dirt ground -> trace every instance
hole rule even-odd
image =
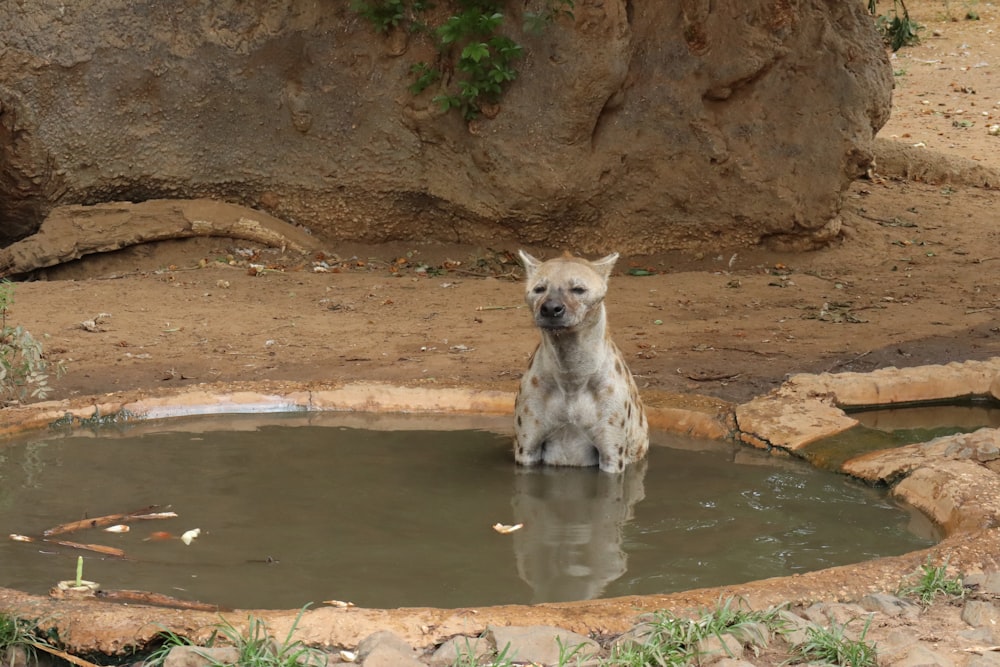
[[[537,339],[524,306],[515,246],[479,247],[409,244],[329,247],[324,257],[296,258],[220,239],[159,243],[88,258],[43,272],[34,281],[18,283],[8,319],[42,338],[49,360],[63,363],[66,373],[52,382],[54,398],[174,388],[198,383],[250,381],[319,383],[347,380],[387,381],[414,385],[474,385],[513,390]],[[739,403],[779,385],[788,373],[877,369],[1000,356],[1000,224],[997,217],[999,191],[957,182],[917,182],[877,171],[873,178],[856,181],[846,198],[843,238],[828,249],[799,255],[721,245],[707,252],[621,258],[607,300],[610,325],[642,387],[702,394]],[[970,159],[1000,170],[1000,137],[988,132],[1000,119],[1000,84],[995,75],[1000,56],[996,33],[1000,12],[993,3],[909,1],[910,14],[924,26],[921,43],[893,56],[896,86],[893,117],[880,136],[925,149],[932,161],[946,154]],[[948,628],[930,615],[921,633],[947,637]],[[564,249],[531,248],[538,256],[550,256]]]
[[[524,307],[514,246],[480,247],[409,244],[371,247],[341,244],[327,248],[325,259],[288,257],[220,238],[153,244],[87,258],[43,272],[36,281],[18,284],[9,319],[42,337],[50,360],[63,362],[66,374],[53,383],[55,398],[137,389],[157,390],[204,382],[382,380],[407,384],[484,385],[513,389],[537,338]],[[789,372],[861,370],[982,358],[1000,354],[1000,230],[996,215],[997,192],[958,182],[917,182],[878,172],[874,179],[855,182],[846,198],[843,238],[825,251],[797,254],[720,246],[707,252],[621,258],[608,298],[609,321],[642,387],[704,394],[740,402],[775,387]],[[922,147],[931,161],[947,155],[964,157],[1000,170],[1000,137],[989,134],[989,126],[1000,121],[1000,86],[993,75],[1000,55],[994,32],[999,13],[992,4],[918,1],[909,3],[912,16],[925,26],[921,45],[903,49],[893,57],[896,85],[893,117],[879,136]],[[532,248],[539,256],[550,256],[564,249]],[[97,317],[96,331],[80,325]],[[964,19],[973,10],[980,20]]]

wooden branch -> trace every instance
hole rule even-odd
[[[119,250],[132,245],[165,240],[195,237],[225,237],[244,240],[303,254],[313,251],[317,245],[315,239],[304,231],[269,215],[241,206],[205,199],[191,200],[152,200],[136,204],[126,202],[83,206],[64,206],[55,208],[42,223],[37,233],[0,250],[0,278],[21,274],[77,259],[89,254]]]
[[[169,518],[150,514],[157,510],[160,506],[152,505],[133,512],[112,514],[94,518],[81,520],[58,525],[43,532],[43,536],[48,537],[77,531],[85,529],[102,527],[117,523],[122,523],[131,520],[138,520],[146,518]]]
[[[34,648],[48,653],[79,667],[100,667],[99,665],[65,652],[43,643],[35,641],[28,641],[27,644]]]
[[[193,601],[188,601],[161,594],[151,592],[134,590],[100,590],[94,595],[99,599],[130,604],[145,604],[155,606],[189,610],[208,611],[212,612],[225,611],[226,609],[217,605]]]
[[[94,552],[113,557],[125,559],[126,555],[125,551],[118,548],[101,545],[80,543],[69,541],[44,539],[43,542],[54,544],[69,548]]]

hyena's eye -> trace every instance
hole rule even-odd
[[[536,285],[533,289],[534,294],[540,294],[544,292],[545,290],[545,286],[540,284]]]
[[[577,295],[581,295],[586,293],[587,292],[587,288],[582,286],[576,286],[571,288],[571,292]]]

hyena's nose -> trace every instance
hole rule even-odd
[[[550,318],[561,318],[565,312],[565,305],[558,300],[550,299],[543,302],[540,308],[540,313],[543,317]]]

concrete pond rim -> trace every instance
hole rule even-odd
[[[75,654],[100,653],[118,655],[144,649],[165,630],[197,641],[207,639],[222,618],[241,629],[251,617],[264,621],[275,636],[285,637],[295,627],[294,637],[316,647],[353,650],[363,638],[379,630],[391,630],[416,647],[430,647],[456,635],[479,635],[490,625],[551,625],[583,634],[624,632],[634,625],[638,616],[661,609],[679,611],[709,608],[730,597],[740,597],[754,608],[819,601],[851,601],[873,592],[892,592],[925,562],[945,563],[964,574],[1000,570],[1000,429],[985,429],[853,457],[840,464],[840,472],[873,484],[888,486],[891,495],[923,512],[945,533],[942,541],[930,548],[903,555],[742,584],[657,595],[630,596],[573,602],[447,609],[429,608],[370,609],[317,603],[308,609],[207,611],[117,603],[94,599],[55,599],[0,587],[0,612],[37,621],[40,627],[57,631],[65,649]],[[859,373],[792,375],[780,388],[738,406],[704,396],[643,392],[652,428],[706,438],[735,440],[783,456],[801,456],[807,446],[858,424],[843,409],[977,398],[1000,401],[1000,357],[995,359]],[[514,393],[485,387],[402,386],[372,383],[326,384],[271,383],[201,384],[168,392],[124,392],[40,403],[0,410],[0,435],[14,435],[59,424],[74,427],[124,418],[153,419],[213,414],[298,412],[306,414],[332,412],[395,414],[439,414],[502,418],[512,414]]]

